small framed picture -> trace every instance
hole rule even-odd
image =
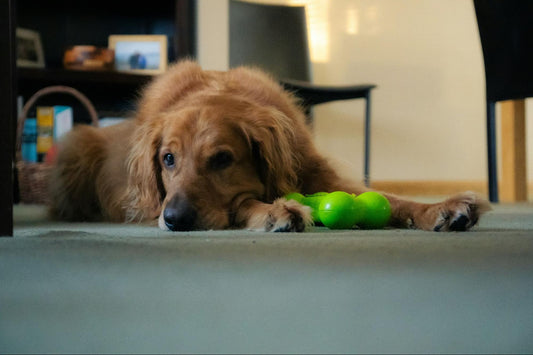
[[[115,51],[115,69],[119,71],[123,71],[142,74],[159,74],[163,72],[167,69],[168,60],[167,49],[167,36],[163,35],[110,35],[107,46]]]
[[[24,67],[43,68],[45,67],[44,54],[41,40],[39,32],[22,28],[16,28],[16,47],[17,58],[16,62],[18,67]]]

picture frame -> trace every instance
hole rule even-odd
[[[16,48],[17,57],[16,61],[17,67],[44,68],[45,66],[44,53],[41,38],[39,32],[24,28],[16,28],[16,40],[17,50]]]
[[[138,74],[159,74],[166,71],[168,63],[168,40],[166,35],[110,35],[108,39],[108,48],[114,50],[115,54],[115,70],[120,71]]]

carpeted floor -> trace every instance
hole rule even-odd
[[[338,231],[316,228],[301,234],[270,234],[245,231],[217,231],[182,233],[163,232],[154,227],[137,225],[56,223],[47,221],[42,207],[15,206],[15,238],[0,238],[0,353],[497,353],[533,353],[533,204],[495,206],[474,231],[462,233],[438,233],[404,230]]]

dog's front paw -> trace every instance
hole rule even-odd
[[[307,226],[312,225],[311,208],[307,206],[304,206],[293,200],[289,201],[283,198],[279,198],[270,204],[255,200],[250,199],[243,202],[240,207],[236,215],[236,224],[250,230],[272,232],[301,232],[305,230]]]
[[[312,224],[311,211],[310,207],[302,205],[295,201],[281,198],[274,201],[269,210],[264,226],[264,231],[277,232],[300,232],[304,231],[306,227]]]
[[[471,192],[467,192],[452,197],[440,203],[431,205],[415,214],[413,223],[413,227],[433,231],[465,231],[476,225],[481,215],[491,209],[489,202],[482,198]]]

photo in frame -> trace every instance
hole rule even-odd
[[[16,28],[16,49],[17,57],[16,62],[18,67],[44,68],[45,64],[43,48],[39,32],[23,28]]]
[[[142,74],[159,74],[166,71],[168,63],[167,36],[163,35],[110,35],[108,41],[108,48],[115,50],[115,69],[119,71]]]

